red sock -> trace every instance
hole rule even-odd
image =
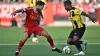
[[[47,40],[53,49],[54,48],[55,48],[52,38],[51,38],[47,39]]]
[[[16,52],[20,52],[21,49],[24,44],[23,40],[22,42],[21,40],[19,44]]]

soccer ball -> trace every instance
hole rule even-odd
[[[63,49],[63,53],[66,54],[70,54],[71,52],[71,50],[69,46],[65,46]]]
[[[39,42],[38,38],[34,38],[33,36],[32,41],[32,42],[36,42],[35,43]]]

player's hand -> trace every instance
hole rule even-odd
[[[91,21],[94,23],[98,22],[97,21],[97,19],[95,18],[91,18]]]

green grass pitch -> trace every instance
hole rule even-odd
[[[23,26],[22,28],[12,27],[0,27],[0,56],[14,56],[17,46],[17,45],[22,37],[23,37]],[[78,50],[74,47],[76,46],[70,46],[72,50],[72,53],[70,54],[65,54],[67,55],[63,54],[59,54],[55,52],[53,52],[52,53],[51,48],[47,41],[44,37],[40,36],[38,36],[39,40],[39,43],[33,43],[32,40],[32,35],[30,39],[28,39],[28,40],[24,46],[23,47],[20,53],[20,56],[74,56],[73,54],[78,52]],[[83,51],[87,54],[84,56],[100,56],[100,27],[96,26],[91,26],[87,27],[87,28],[83,37],[82,40],[88,40],[88,48],[85,50]],[[71,27],[48,27],[44,26],[43,28],[45,28],[52,37],[54,41],[56,47],[60,48],[62,50],[64,46],[68,45],[66,43],[66,41],[68,36],[72,29]]]

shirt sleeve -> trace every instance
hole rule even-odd
[[[83,11],[77,8],[76,9],[74,13],[77,14],[81,15],[82,12]]]
[[[26,12],[26,8],[24,8],[23,11]]]
[[[28,13],[29,8],[28,10],[28,8],[25,8],[24,7],[23,12]]]

